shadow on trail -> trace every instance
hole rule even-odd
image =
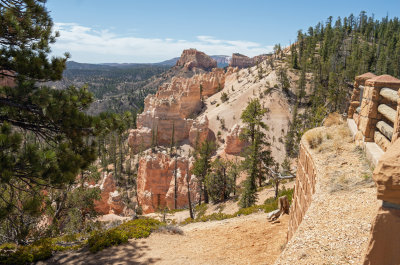
[[[153,264],[161,260],[158,258],[144,257],[146,253],[149,249],[145,242],[140,242],[133,240],[125,244],[105,249],[101,251],[94,254],[87,249],[83,249],[78,251],[67,252],[63,252],[55,254],[51,259],[41,262],[36,263],[39,264],[47,264],[51,265],[60,264],[82,264],[86,265],[103,264],[127,264],[132,265]]]

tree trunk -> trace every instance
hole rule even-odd
[[[203,191],[204,189],[204,202],[208,204],[209,203],[209,199],[207,190],[205,186],[204,187]]]
[[[194,219],[192,205],[191,200],[190,187],[189,174],[187,171],[186,178],[187,183],[187,187],[188,193],[187,191],[188,196],[188,200],[190,216],[191,219]],[[189,164],[187,167],[189,171]]]
[[[278,198],[279,191],[279,187],[280,181],[277,179],[276,178],[275,185],[275,198]]]
[[[286,195],[284,196],[279,197],[278,202],[278,206],[280,207],[278,207],[281,213],[282,215],[282,213],[289,214],[289,202]]]
[[[177,209],[177,194],[178,190],[177,181],[177,159],[175,156],[175,161],[174,178],[174,208]]]
[[[202,189],[200,188],[199,196],[199,200],[198,205],[200,206],[201,205],[202,195]]]

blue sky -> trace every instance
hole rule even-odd
[[[279,43],[285,46],[294,41],[299,29],[305,30],[321,21],[325,21],[329,16],[338,17],[347,16],[351,13],[357,15],[363,10],[379,19],[387,15],[400,17],[400,0],[376,1],[365,0],[361,1],[342,0],[296,1],[289,0],[283,1],[249,0],[245,1],[233,0],[204,0],[200,1],[154,0],[48,0],[46,5],[55,23],[55,28],[62,34],[52,49],[55,55],[61,55],[66,51],[70,52],[74,61],[92,63],[103,63],[107,62],[130,63],[158,62],[179,56],[184,48],[196,48],[210,55],[222,54],[227,55],[238,52],[251,56],[270,52],[274,44]]]

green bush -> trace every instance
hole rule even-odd
[[[128,242],[128,239],[148,237],[153,231],[163,224],[155,219],[136,219],[138,220],[129,221],[109,230],[103,231],[96,231],[92,233],[88,240],[84,240],[84,236],[80,234],[74,234],[66,235],[55,238],[47,238],[39,240],[27,246],[21,246],[11,243],[7,243],[0,245],[0,264],[28,264],[50,258],[55,251],[73,250],[78,249],[87,244],[91,252],[96,252],[108,247],[121,244]],[[72,243],[66,246],[65,242]],[[205,205],[206,210],[207,205]]]
[[[106,248],[110,247],[114,245],[117,245],[128,242],[128,237],[127,232],[119,230],[118,228],[114,228],[103,232],[99,231],[94,232],[92,236],[88,239],[89,250],[94,253],[102,250]]]
[[[162,223],[157,220],[153,219],[138,219],[136,220],[129,221],[109,230],[105,231],[96,231],[89,237],[88,242],[89,250],[94,253],[111,246],[122,244],[128,242],[128,239],[135,238],[144,238],[150,236],[151,232],[158,228]]]
[[[220,98],[222,102],[225,102],[229,99],[227,93],[223,92],[221,95],[221,98]]]
[[[231,218],[243,215],[249,215],[255,213],[259,211],[263,211],[267,213],[272,211],[278,209],[278,199],[272,198],[265,199],[264,204],[260,205],[255,205],[245,208],[239,209],[236,213],[232,214],[227,214],[219,212],[220,213],[214,213],[210,215],[204,215],[207,208],[207,204],[202,204],[195,207],[200,210],[202,214],[198,214],[195,219],[188,218],[184,220],[181,224],[183,225],[198,222],[204,222],[209,221],[222,220]],[[284,188],[278,193],[278,197],[284,196],[286,195],[290,204],[292,201],[293,189],[288,189]]]
[[[41,260],[49,259],[52,255],[53,248],[52,247],[52,243],[50,239],[42,239],[30,245],[24,246],[18,246],[14,244],[7,243],[0,246],[0,264],[27,264]]]
[[[205,203],[195,206],[196,219],[197,218],[202,217],[205,213],[208,207],[209,206]]]

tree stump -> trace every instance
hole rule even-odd
[[[278,207],[282,215],[283,213],[285,214],[289,214],[289,202],[286,195],[285,196],[279,197],[278,202]]]

